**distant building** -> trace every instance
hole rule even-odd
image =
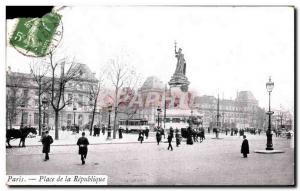
[[[12,117],[12,120],[7,120],[7,127],[14,127],[19,128],[21,124],[22,112],[23,110],[23,122],[24,126],[29,125],[37,127],[39,119],[38,110],[38,87],[31,74],[15,72],[10,71],[10,67],[7,73],[7,77],[6,90],[7,98],[6,113],[7,119],[13,114],[12,109],[16,112],[14,117]],[[92,72],[84,63],[80,65],[82,74],[80,80],[76,81],[71,81],[67,83],[65,91],[65,99],[72,97],[72,102],[64,107],[60,112],[59,119],[59,127],[64,126],[70,125],[74,123],[74,114],[73,107],[76,106],[75,117],[75,123],[81,126],[88,124],[91,120],[92,115],[91,112],[91,104],[89,98],[89,86],[92,85],[96,86],[98,81],[97,80]],[[46,122],[50,127],[54,127],[54,113],[50,103],[46,110]],[[47,97],[49,102],[49,92],[41,96],[43,97]],[[23,108],[21,107],[20,102],[25,102],[25,107]],[[98,121],[99,117],[95,116],[95,125]],[[51,79],[47,77],[49,80]]]
[[[281,110],[275,109],[271,119],[272,125],[272,129],[275,130],[282,130],[280,129],[287,130],[292,130],[293,122],[293,115],[288,111]]]
[[[237,97],[233,100],[225,99],[219,99],[219,112],[220,116],[219,120],[222,128],[230,128],[234,127],[241,128],[263,128],[263,122],[265,113],[263,109],[259,107],[258,102],[250,91],[241,91],[237,93]],[[203,95],[205,96],[199,96],[195,97],[194,102],[194,109],[198,110],[199,112],[203,114],[203,125],[207,127],[212,126],[217,120],[217,97],[212,96]]]

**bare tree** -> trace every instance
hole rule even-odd
[[[33,77],[34,82],[37,84],[37,88],[38,104],[38,112],[39,118],[38,116],[39,130],[39,135],[41,135],[42,128],[42,108],[41,99],[42,95],[49,91],[50,90],[50,86],[49,79],[46,75],[48,74],[49,70],[49,65],[46,63],[42,61],[38,62],[32,62],[30,65],[30,71]]]
[[[94,122],[95,115],[97,107],[98,100],[100,95],[98,94],[104,90],[104,86],[105,72],[107,70],[102,70],[97,83],[96,85],[94,84],[89,84],[88,88],[89,90],[89,98],[92,108],[92,117],[90,127],[90,135],[92,135],[92,131]]]
[[[139,75],[136,74],[135,69],[131,66],[123,59],[119,57],[116,58],[111,60],[109,67],[108,77],[112,84],[114,89],[114,113],[113,134],[113,139],[117,138],[116,137],[117,118],[118,112],[119,102],[119,98],[120,90],[124,87],[131,89],[130,87],[133,87],[137,85],[139,81]]]
[[[79,82],[80,78],[82,74],[81,68],[79,63],[77,63],[73,60],[68,62],[67,58],[58,61],[54,61],[53,55],[52,51],[49,55],[50,67],[51,77],[50,98],[50,102],[54,111],[55,115],[55,139],[57,140],[59,139],[58,128],[59,112],[67,105],[71,104],[72,98],[67,98],[66,100],[65,96],[66,84],[71,81]]]
[[[25,106],[29,99],[29,96],[21,92],[22,89],[26,89],[27,88],[24,83],[26,81],[24,76],[20,75],[12,74],[9,72],[7,72],[6,79],[6,106],[6,121],[7,119],[6,127],[8,130],[8,124],[10,129],[12,128],[12,124],[14,120],[18,114],[21,110],[20,107],[23,103]]]

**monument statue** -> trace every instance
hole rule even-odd
[[[180,87],[180,88],[183,92],[187,92],[188,90],[188,86],[190,83],[187,78],[186,75],[186,62],[184,56],[180,47],[177,52],[177,43],[175,41],[175,56],[177,59],[177,63],[176,67],[175,72],[171,78],[170,82],[169,80],[169,85],[172,87]]]
[[[182,54],[182,50],[180,47],[178,51],[176,49],[176,41],[175,43],[175,56],[177,59],[177,64],[176,68],[175,73],[179,74],[180,73],[185,75],[186,69],[186,63],[184,58],[184,54]]]

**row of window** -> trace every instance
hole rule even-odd
[[[224,106],[220,105],[220,110],[236,111],[249,111],[256,112],[256,110],[255,106],[243,107],[228,106]],[[202,104],[201,106],[200,104],[200,109],[216,109],[216,105],[214,105]]]
[[[32,119],[32,115],[27,112],[24,112],[23,115],[23,123],[25,124],[29,124],[38,125],[39,121],[39,117],[38,113],[34,113],[33,117],[33,121],[31,121]],[[49,117],[47,113],[45,113],[45,119],[46,121],[44,122],[48,123],[49,121]],[[15,124],[17,123],[17,116],[13,118],[12,123]],[[20,117],[20,121],[22,117],[22,114],[18,114],[18,116]],[[41,116],[43,119],[43,114]]]

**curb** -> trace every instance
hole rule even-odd
[[[284,151],[282,150],[256,150],[253,152],[261,154],[275,154],[284,153]]]

